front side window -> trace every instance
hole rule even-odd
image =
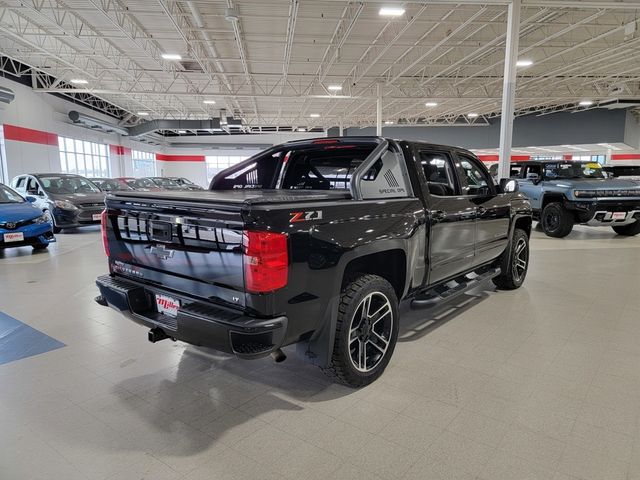
[[[491,193],[491,187],[492,181],[481,167],[472,158],[460,155],[459,163],[457,163],[461,186],[461,193],[464,195],[487,195]]]
[[[452,196],[456,194],[453,170],[451,160],[447,154],[443,153],[430,152],[422,150],[419,154],[420,162],[424,172],[430,194],[438,196]]]

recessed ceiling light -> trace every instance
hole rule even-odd
[[[581,106],[589,106],[593,105],[594,102],[590,100],[583,100],[579,102],[580,107]]]
[[[312,118],[319,118],[320,116],[320,114],[316,113],[311,113],[310,116]]]
[[[384,122],[384,124],[389,125],[395,124],[393,123],[395,122],[388,120]]]
[[[516,62],[516,66],[521,67],[527,67],[533,65],[533,61],[531,60],[525,59],[521,59]]]
[[[215,100],[203,100],[203,104],[214,104],[216,103]]]
[[[74,84],[88,84],[88,81],[84,79],[71,79],[70,82]]]
[[[427,107],[434,107],[438,106],[438,103],[436,102],[426,102],[425,105]]]
[[[188,132],[185,130],[178,130],[178,133],[181,134],[185,134]]]
[[[342,90],[342,86],[340,85],[330,85],[326,88],[330,91],[340,91]]]
[[[164,53],[160,55],[162,56],[161,57],[166,60],[178,61],[182,60],[182,58],[180,54],[168,53]]]
[[[140,116],[148,116],[149,114],[150,113],[145,111],[144,111],[137,112],[137,115]]]
[[[405,9],[401,7],[382,7],[379,11],[379,16],[398,17],[404,15],[405,11]]]
[[[479,117],[479,114],[477,113],[470,113],[466,116],[470,118],[475,118]]]
[[[297,131],[300,132],[306,132],[306,128],[298,128]]]

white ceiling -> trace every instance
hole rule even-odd
[[[86,79],[87,85],[76,86],[133,114],[149,112],[148,118],[210,118],[223,108],[251,126],[298,126],[371,125],[375,120],[376,85],[381,84],[384,121],[418,123],[484,122],[500,112],[506,16],[505,0],[469,1],[457,5],[448,0],[427,1],[261,0],[0,0],[0,53],[54,76],[39,76],[33,84],[42,91],[65,92],[72,88],[59,80]],[[532,66],[518,69],[517,114],[575,109],[579,100],[603,101],[640,98],[640,27],[637,23],[640,2],[523,0],[519,58],[534,61]],[[407,12],[400,18],[382,18],[378,13],[381,5],[401,4]],[[161,53],[179,53],[185,63],[163,60]],[[233,7],[237,13],[237,22],[225,19],[225,11]],[[342,86],[337,94],[328,90],[329,84]],[[480,113],[478,119],[468,119],[467,113]],[[428,100],[439,103],[434,107],[424,106]],[[215,105],[205,105],[202,100],[215,100]]]

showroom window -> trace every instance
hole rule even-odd
[[[109,177],[109,159],[107,145],[64,137],[58,137],[61,167],[61,171],[64,173],[76,174],[88,177]]]
[[[133,174],[136,177],[152,177],[156,175],[155,162],[155,154],[150,152],[140,151],[136,150],[132,150]]]
[[[246,159],[249,158],[249,155],[233,155],[229,156],[225,155],[220,155],[218,156],[206,156],[205,159],[206,160],[207,176],[209,182],[217,173]]]

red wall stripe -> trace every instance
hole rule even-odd
[[[634,153],[630,154],[612,154],[611,158],[613,159],[611,160],[636,160],[640,161],[640,153]]]
[[[5,139],[8,140],[39,144],[50,146],[58,146],[58,137],[56,134],[38,130],[26,128],[8,124],[4,124],[3,127]]]
[[[498,162],[499,160],[499,156],[497,155],[479,155],[478,157],[481,161],[486,162]],[[521,155],[512,155],[510,160],[516,162],[521,161],[526,161],[530,160],[531,156]]]
[[[205,162],[205,155],[170,155],[160,154],[156,153],[156,160],[160,161],[175,162],[183,161],[194,162]]]
[[[120,145],[115,145],[111,144],[109,145],[110,153],[113,155],[122,156],[131,154],[131,149]]]

